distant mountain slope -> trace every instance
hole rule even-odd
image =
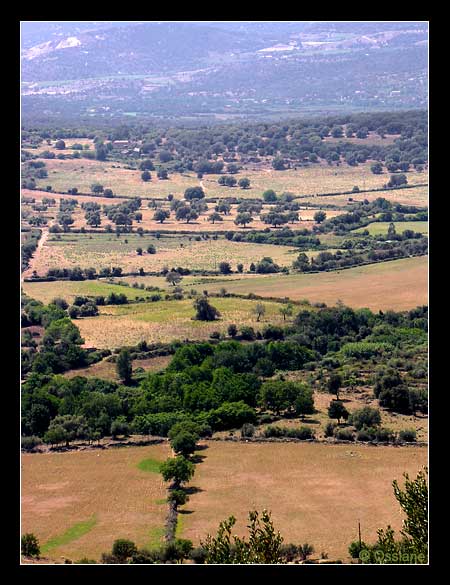
[[[427,107],[428,92],[428,24],[424,22],[275,22],[204,21],[200,22],[120,22],[22,23],[22,50],[23,114],[41,117],[108,117],[139,116],[187,118],[244,116],[255,117],[310,112],[359,111],[363,109],[406,109]]]
[[[188,23],[143,23],[74,34],[63,39],[57,38],[27,49],[22,53],[22,80],[27,81],[49,81],[75,79],[125,74],[129,75],[154,74],[162,72],[201,68],[217,62],[220,56],[227,56],[234,52],[243,52],[254,51],[264,47],[266,41],[246,33],[241,33]]]

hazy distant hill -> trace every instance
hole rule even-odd
[[[120,117],[125,115],[191,117],[273,116],[300,111],[335,111],[370,108],[393,109],[427,106],[428,24],[421,22],[214,22],[199,22],[160,22],[129,23],[117,22],[22,23],[23,115]]]
[[[27,49],[23,52],[22,77],[23,81],[48,81],[68,79],[79,79],[112,75],[129,74],[127,75],[153,74],[205,67],[234,52],[256,51],[265,46],[265,40],[248,33],[228,31],[208,26],[201,26],[189,23],[144,23],[77,33],[64,38],[57,38]]]

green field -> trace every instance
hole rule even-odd
[[[139,297],[148,298],[154,293],[143,290],[112,284],[97,280],[91,281],[66,281],[44,282],[24,282],[22,286],[25,293],[32,298],[40,301],[46,304],[50,303],[55,297],[63,298],[70,304],[76,296],[107,296],[112,293],[119,294],[125,294],[129,300],[134,300]]]
[[[428,234],[428,221],[406,221],[404,222],[394,222],[395,230],[399,234],[406,230],[410,230],[424,234]],[[386,235],[388,231],[389,226],[391,222],[374,222],[362,228],[359,228],[353,231],[356,232],[361,232],[368,229],[370,235]]]

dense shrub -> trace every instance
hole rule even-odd
[[[337,429],[334,435],[336,439],[346,441],[354,441],[354,434],[350,429],[346,429],[344,428],[342,429]]]

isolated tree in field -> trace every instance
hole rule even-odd
[[[327,391],[332,394],[336,395],[336,397],[339,401],[339,391],[342,385],[342,379],[340,375],[335,373],[332,373],[327,383]]]
[[[202,188],[203,187],[197,186],[199,187],[193,187],[186,189],[184,194],[184,198],[189,201],[196,199],[201,199],[205,197],[205,194]]]
[[[395,224],[391,222],[389,225],[387,233],[388,237],[396,235],[396,231]]]
[[[182,276],[176,271],[171,271],[167,273],[166,277],[166,281],[173,285],[173,286],[177,286],[181,281],[182,280]]]
[[[55,144],[55,148],[59,150],[64,150],[66,148],[66,144],[65,144],[64,140],[57,140]]]
[[[321,223],[326,219],[326,213],[323,211],[319,211],[314,214],[313,218],[315,222],[320,224]]]
[[[202,297],[195,300],[193,305],[196,310],[195,320],[210,321],[216,320],[220,317],[220,313],[215,307],[211,305],[206,297]]]
[[[132,363],[130,353],[127,349],[122,349],[118,355],[116,368],[119,379],[123,381],[126,384],[131,381],[132,371]]]
[[[397,187],[402,185],[406,185],[408,183],[407,178],[405,174],[400,173],[400,174],[391,175],[390,179],[388,183],[388,187]]]
[[[214,212],[208,216],[208,221],[212,222],[214,225],[215,221],[223,221],[223,219],[219,212]]]
[[[245,229],[245,226],[253,221],[251,214],[247,212],[245,212],[237,214],[236,218],[233,222],[237,225],[242,225]]]
[[[91,192],[95,194],[103,193],[104,189],[103,185],[102,185],[99,183],[93,183],[91,186]],[[72,192],[73,194],[73,189]]]
[[[145,182],[147,182],[151,180],[151,173],[148,171],[144,171],[141,175],[141,179]]]
[[[347,420],[349,416],[349,413],[342,402],[338,400],[332,400],[328,409],[328,414],[329,418],[337,419],[339,425],[341,419]]]
[[[248,189],[250,186],[250,180],[247,178],[243,178],[238,181],[238,186],[242,189]]]
[[[283,319],[285,322],[286,318],[292,316],[293,312],[293,308],[292,304],[288,303],[287,305],[283,305],[279,310],[279,312],[283,315]]]
[[[230,263],[226,262],[220,262],[219,265],[219,271],[223,274],[229,274],[232,272]]]
[[[40,549],[39,542],[36,536],[32,533],[24,533],[21,538],[21,554],[26,557],[32,558],[34,557],[39,558],[40,554]]]
[[[244,265],[242,263],[238,263],[237,266],[237,271],[240,273],[242,273],[244,268]]]
[[[261,317],[264,316],[264,315],[266,311],[265,306],[261,303],[258,302],[253,308],[252,311],[257,317],[257,322],[259,322]]]
[[[155,221],[159,221],[161,224],[167,219],[170,217],[170,211],[166,210],[159,209],[154,213],[153,218]]]
[[[170,458],[160,465],[160,471],[165,482],[168,482],[172,480],[177,488],[181,483],[189,481],[194,474],[195,469],[194,464],[181,455],[174,458]]]
[[[136,249],[136,253],[139,255],[142,255],[143,250],[141,249],[143,248],[139,247]]]

